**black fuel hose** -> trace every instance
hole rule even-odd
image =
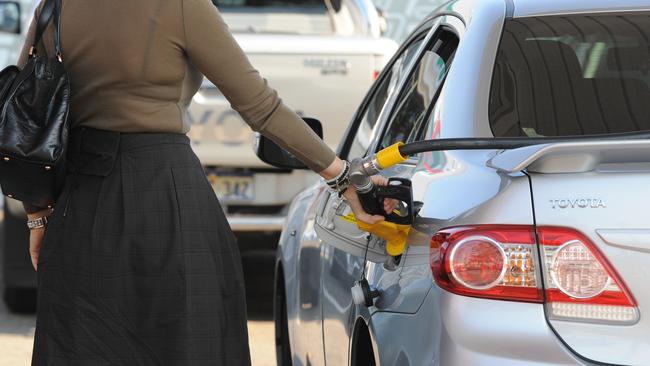
[[[650,139],[650,132],[643,132],[641,133],[621,133],[595,136],[593,135],[562,137],[553,137],[531,138],[526,137],[504,138],[458,138],[431,140],[424,140],[403,145],[399,147],[399,151],[404,157],[426,152],[454,150],[503,150],[520,148],[528,146],[546,144],[568,142],[602,141],[621,140],[637,140]]]

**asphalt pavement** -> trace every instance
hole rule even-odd
[[[272,292],[269,287],[272,282],[268,281],[273,275],[273,266],[268,257],[252,256],[244,256],[244,270],[246,275],[249,322],[250,347],[252,355],[252,365],[257,366],[275,366],[274,329],[272,318]],[[24,366],[30,364],[35,322],[35,315],[19,315],[9,313],[3,301],[0,301],[0,366]],[[1,278],[2,274],[0,269],[0,294],[3,290]],[[2,233],[2,222],[0,217],[0,236]]]

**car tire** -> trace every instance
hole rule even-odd
[[[374,353],[370,332],[366,324],[362,319],[358,319],[353,332],[351,362],[351,366],[374,366],[377,364]]]
[[[26,288],[8,287],[5,288],[3,297],[6,305],[10,312],[21,314],[32,314],[36,312],[37,292],[35,288]]]
[[[292,360],[289,337],[288,328],[287,305],[285,293],[284,277],[281,269],[278,269],[276,277],[276,282],[274,294],[274,309],[275,331],[276,357],[278,366],[292,366]]]

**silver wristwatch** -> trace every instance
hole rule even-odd
[[[39,229],[44,228],[47,224],[49,220],[48,221],[48,216],[44,216],[33,220],[28,220],[27,223],[27,227],[31,230]]]

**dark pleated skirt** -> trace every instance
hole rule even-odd
[[[92,129],[75,129],[71,136],[66,183],[48,227],[39,260],[38,277],[38,306],[33,358],[33,365],[250,365],[247,331],[245,296],[241,263],[236,242],[216,197],[186,136],[173,134],[123,134]]]

